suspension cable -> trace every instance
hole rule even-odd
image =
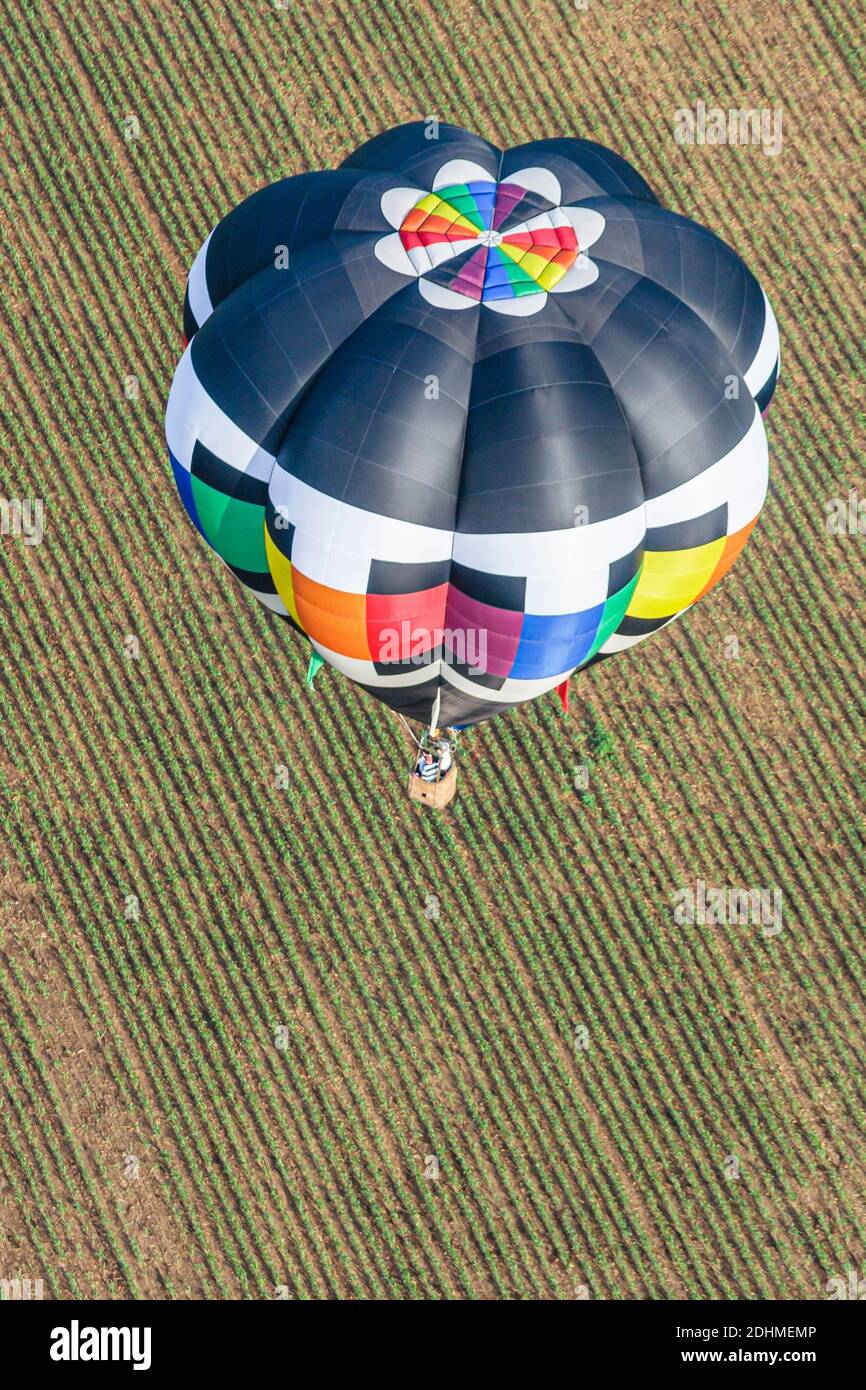
[[[397,717],[412,740],[419,749],[421,749],[422,745],[414,734],[406,719],[396,710]]]

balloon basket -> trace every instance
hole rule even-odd
[[[415,773],[410,773],[408,785],[409,800],[437,809],[443,809],[449,805],[456,793],[457,777],[457,768],[453,765],[437,782],[427,782]]]

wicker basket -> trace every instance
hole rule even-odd
[[[457,772],[456,766],[452,764],[451,768],[436,782],[427,782],[413,772],[409,775],[408,792],[410,800],[438,809],[444,809],[452,800],[456,792]]]

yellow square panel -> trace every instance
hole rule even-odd
[[[297,610],[292,579],[292,565],[288,558],[276,547],[265,525],[264,537],[268,566],[278,594],[294,621],[302,626]]]
[[[710,578],[723,552],[726,538],[722,538],[694,548],[663,552],[645,552],[642,570],[626,615],[634,618],[655,619],[673,615],[688,607],[698,596]]]

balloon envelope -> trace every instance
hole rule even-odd
[[[762,288],[734,251],[707,229],[662,207],[640,175],[617,154],[583,139],[545,139],[504,152],[466,131],[417,123],[387,132],[363,146],[337,169],[287,178],[250,196],[212,232],[193,263],[183,311],[188,346],[173,378],[165,428],[177,486],[191,519],[244,586],[305,634],[320,657],[397,710],[427,722],[439,694],[442,725],[470,725],[559,686],[575,670],[634,645],[687,609],[726,573],[750,533],[766,495],[768,459],[762,416],[776,385],[779,349],[777,324]]]

